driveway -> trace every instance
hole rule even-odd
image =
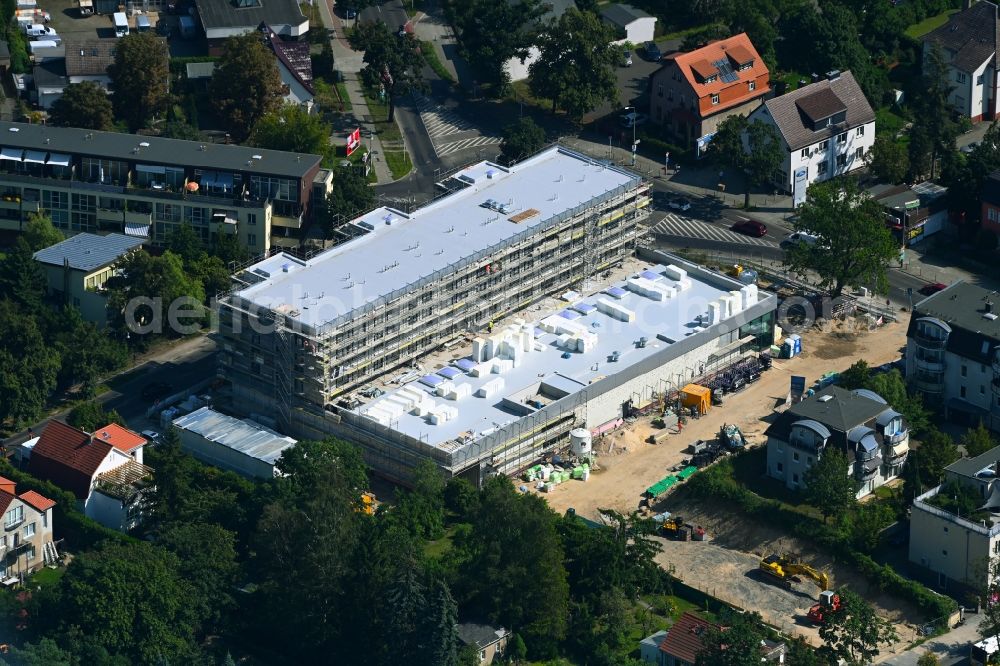
[[[968,663],[970,643],[980,640],[978,629],[981,618],[974,615],[967,615],[967,623],[943,635],[930,640],[917,647],[880,662],[892,666],[915,666],[921,656],[927,652],[931,652],[937,656],[941,666],[951,666]]]

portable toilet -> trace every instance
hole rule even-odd
[[[794,334],[789,336],[789,338],[792,342],[792,355],[799,355],[802,351],[801,340],[801,336],[798,334]]]
[[[140,15],[136,17],[136,28],[137,32],[145,32],[151,30],[151,25],[149,19],[146,15]]]
[[[680,392],[681,405],[686,408],[697,408],[698,414],[703,415],[708,413],[711,401],[711,389],[695,384],[688,384]]]

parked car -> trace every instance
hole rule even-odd
[[[796,243],[804,243],[808,245],[813,245],[817,242],[818,237],[812,234],[805,232],[795,232],[785,237],[779,244],[781,248],[786,248]]]
[[[981,142],[972,142],[964,146],[960,149],[961,153],[970,154],[979,146]]]
[[[145,385],[140,394],[143,400],[152,401],[156,401],[169,395],[174,388],[171,384],[164,382],[156,382]]]
[[[925,296],[930,296],[941,291],[945,289],[948,285],[938,282],[934,283],[930,283],[924,286],[919,289],[919,293]]]
[[[656,62],[662,60],[662,54],[655,42],[649,41],[644,44],[644,52],[648,60]]]
[[[691,202],[689,199],[682,197],[677,198],[673,199],[668,203],[668,207],[675,210],[686,211],[690,210],[691,206]]]
[[[764,237],[767,233],[767,228],[765,224],[754,220],[745,220],[734,224],[729,228],[733,231],[747,235],[757,237]]]
[[[154,430],[144,430],[139,434],[147,440],[147,443],[151,444],[160,443],[160,433]]]
[[[633,65],[633,62],[631,52],[628,50],[623,50],[623,57],[622,66],[629,67]]]
[[[622,126],[627,128],[631,128],[635,125],[640,125],[646,123],[649,117],[644,114],[635,112],[630,112],[620,117],[620,121]]]

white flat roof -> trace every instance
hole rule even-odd
[[[487,162],[476,163],[454,176],[470,185],[408,214],[382,207],[353,221],[369,232],[305,261],[280,253],[247,269],[263,280],[235,294],[256,306],[282,312],[297,322],[315,328],[452,266],[467,263],[486,250],[572,210],[639,181],[639,177],[624,170],[608,166],[561,147],[553,147],[509,169]],[[532,210],[538,212],[517,223],[508,218]],[[499,204],[493,209],[483,206],[489,199]]]
[[[454,360],[444,368],[425,368],[424,376],[353,410],[394,430],[446,450],[454,450],[526,415],[516,411],[523,410],[527,400],[540,400],[543,405],[559,397],[577,392],[598,379],[624,371],[670,345],[707,328],[710,304],[742,287],[739,283],[720,275],[713,275],[713,283],[687,273],[688,286],[666,300],[657,300],[634,289],[641,289],[645,279],[659,286],[677,287],[679,282],[663,274],[670,271],[663,265],[655,265],[631,274],[627,280],[575,301],[567,302],[564,309],[544,315],[530,326],[533,337],[533,350],[523,355],[518,365],[497,373],[489,371],[477,378],[461,368],[470,364],[469,357]],[[451,419],[434,425],[424,416],[400,410],[414,391],[418,391],[438,406],[457,410]],[[597,337],[589,350],[566,353],[565,338],[556,333],[542,330],[562,320]],[[438,380],[470,385],[468,394],[455,400],[435,394],[435,389],[427,385]],[[609,314],[600,301],[610,302],[635,314],[634,320],[627,322]],[[770,296],[748,287],[745,309]],[[477,391],[499,379],[503,386],[489,397],[477,397]],[[538,397],[535,389],[538,384],[546,384],[551,398]],[[723,322],[739,313],[733,313],[715,323]],[[492,335],[501,335],[506,328],[493,331]],[[625,288],[630,280],[636,285],[633,289]],[[646,337],[645,347],[636,343]],[[617,352],[617,361],[609,360]]]
[[[296,444],[297,440],[280,434],[254,421],[247,419],[241,420],[215,411],[206,406],[174,420],[172,425],[197,434],[208,440],[242,453],[250,457],[272,464],[279,459],[284,450]]]

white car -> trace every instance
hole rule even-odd
[[[631,128],[634,126],[644,124],[649,119],[645,114],[639,113],[633,111],[626,114],[622,115],[620,121],[622,125],[627,128]]]
[[[675,210],[686,211],[690,210],[691,206],[691,203],[689,199],[682,197],[669,200],[668,207]]]
[[[140,433],[142,437],[146,439],[149,444],[160,443],[160,435],[157,431],[151,430],[145,430]]]
[[[628,49],[623,52],[623,67],[630,67],[633,65],[632,54]]]
[[[818,236],[804,231],[802,232],[795,232],[785,237],[779,244],[782,247],[788,247],[796,243],[804,243],[811,246],[816,244],[818,240]]]

